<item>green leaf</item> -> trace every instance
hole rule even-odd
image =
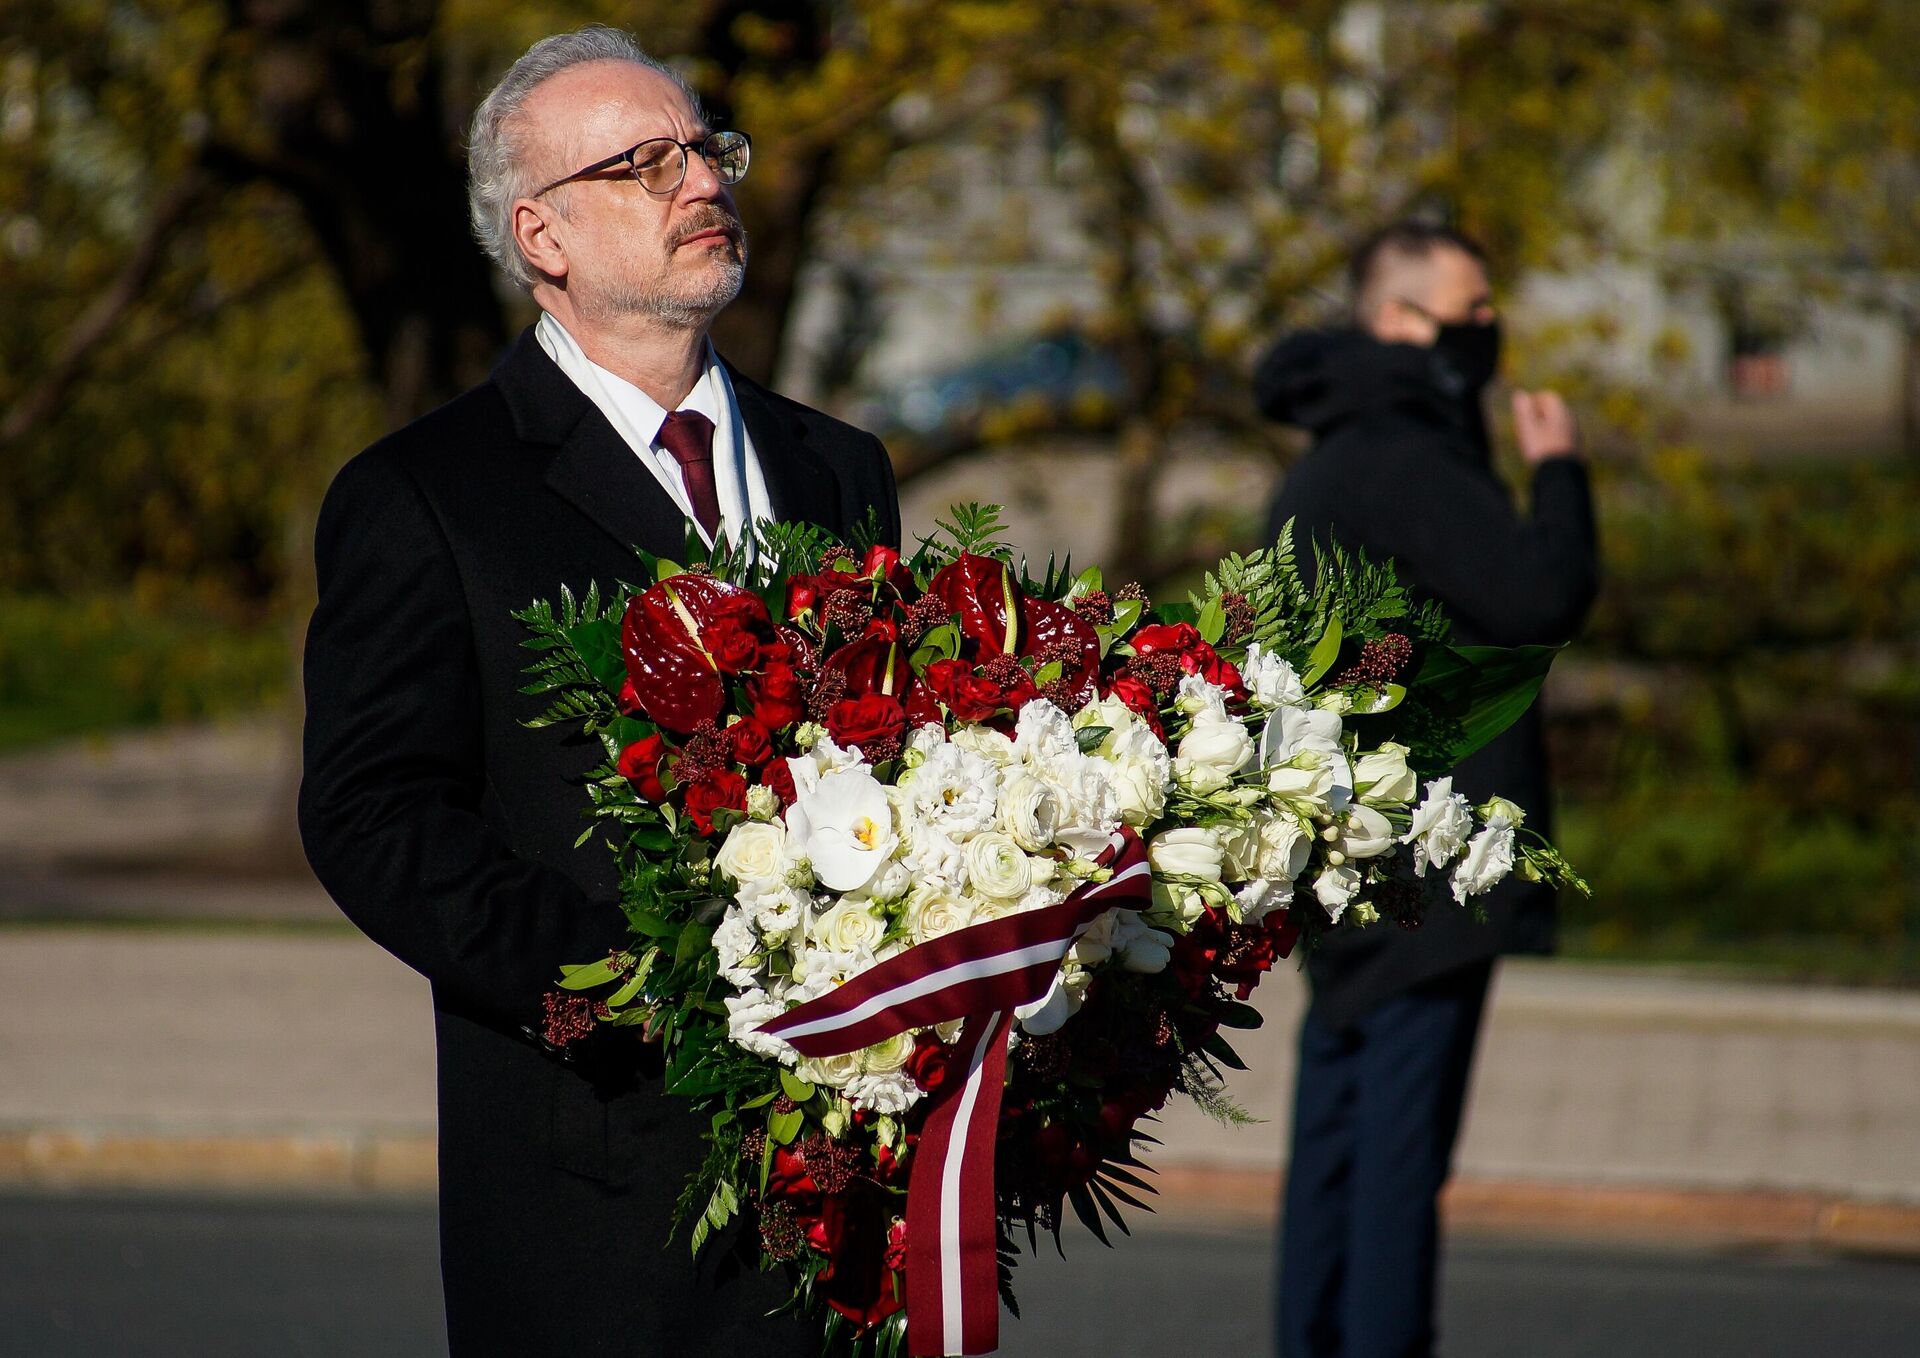
[[[817,1091],[814,1085],[800,1078],[783,1067],[779,1072],[779,1081],[782,1089],[787,1096],[797,1103],[804,1103],[811,1099]]]
[[[1399,706],[1406,697],[1407,689],[1401,685],[1388,683],[1384,685],[1379,696],[1363,715],[1380,715],[1390,711]]]
[[[1330,617],[1326,630],[1309,655],[1307,670],[1302,677],[1303,686],[1310,688],[1322,678],[1337,660],[1343,636],[1343,628],[1339,614]]]
[[[657,558],[654,564],[654,575],[656,581],[663,581],[685,572],[682,566],[666,558]]]
[[[804,1122],[804,1115],[798,1108],[785,1113],[769,1116],[767,1134],[769,1142],[781,1145],[790,1145],[798,1135]]]
[[[619,691],[626,677],[625,661],[621,651],[619,625],[611,621],[589,619],[567,629],[566,635],[583,663],[602,686],[615,693]]]
[[[1261,1028],[1264,1019],[1259,1011],[1249,1004],[1242,1002],[1229,1000],[1217,1005],[1214,1011],[1221,1025],[1242,1030],[1251,1030]]]
[[[1248,1068],[1223,1035],[1216,1032],[1203,1044],[1201,1050],[1214,1059],[1234,1070],[1244,1071]]]
[[[1113,728],[1101,725],[1091,725],[1076,729],[1075,738],[1079,751],[1084,754],[1091,753],[1111,734]]]
[[[1532,704],[1560,647],[1528,646],[1513,648],[1477,647],[1437,647],[1430,651],[1408,688],[1408,698],[1377,724],[1369,720],[1366,730],[1369,744],[1397,738],[1414,752],[1410,760],[1424,776],[1442,775],[1511,726]]]
[[[559,984],[564,990],[583,990],[609,983],[619,978],[621,973],[610,959],[592,963],[561,967],[562,977]]]
[[[1103,1244],[1111,1247],[1111,1243],[1102,1224],[1099,1213],[1090,1194],[1083,1185],[1077,1185],[1069,1191],[1068,1198],[1080,1220],[1095,1236]]]
[[[1208,600],[1204,607],[1200,609],[1195,625],[1203,640],[1211,645],[1219,643],[1224,634],[1226,619],[1224,608],[1216,596]]]

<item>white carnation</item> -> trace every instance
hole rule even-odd
[[[738,905],[730,907],[712,935],[712,945],[717,956],[719,974],[730,983],[745,989],[757,985],[757,965],[746,965],[761,949],[761,941],[752,923]]]
[[[1180,680],[1174,705],[1177,710],[1191,718],[1195,724],[1218,724],[1230,720],[1227,712],[1225,690],[1197,674],[1187,674]]]

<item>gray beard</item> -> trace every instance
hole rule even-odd
[[[673,290],[666,288],[616,287],[594,297],[584,311],[599,317],[635,315],[646,317],[670,328],[689,330],[702,328],[737,297],[743,286],[745,271],[745,239],[737,246],[738,258],[722,263],[710,282],[693,290]]]

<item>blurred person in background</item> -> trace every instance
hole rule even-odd
[[[1258,364],[1254,391],[1263,414],[1312,434],[1312,448],[1286,476],[1271,509],[1268,541],[1291,519],[1304,570],[1312,571],[1313,545],[1332,541],[1398,563],[1404,583],[1448,609],[1455,644],[1558,644],[1574,636],[1597,589],[1595,523],[1575,417],[1555,392],[1513,392],[1514,435],[1531,474],[1531,513],[1521,514],[1493,468],[1482,396],[1499,369],[1501,335],[1483,250],[1447,228],[1406,222],[1376,232],[1352,258],[1353,328],[1285,336]],[[1490,921],[1478,924],[1465,909],[1431,909],[1417,930],[1380,926],[1329,938],[1307,961],[1313,998],[1302,1025],[1283,1224],[1278,1320],[1282,1358],[1413,1358],[1433,1352],[1439,1194],[1449,1171],[1492,963],[1500,953],[1550,953],[1555,942],[1555,903],[1550,889],[1512,879],[1485,899]],[[1453,786],[1475,804],[1496,793],[1534,810],[1534,825],[1547,832],[1548,778],[1538,706],[1455,772]]]

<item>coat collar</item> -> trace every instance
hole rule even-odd
[[[492,376],[510,410],[516,434],[525,443],[555,449],[545,483],[623,545],[672,556],[684,547],[686,525],[677,507],[592,402],[546,354],[528,326],[496,368]],[[727,364],[727,370],[778,520],[806,520],[840,531],[838,481],[814,447],[797,409]]]

